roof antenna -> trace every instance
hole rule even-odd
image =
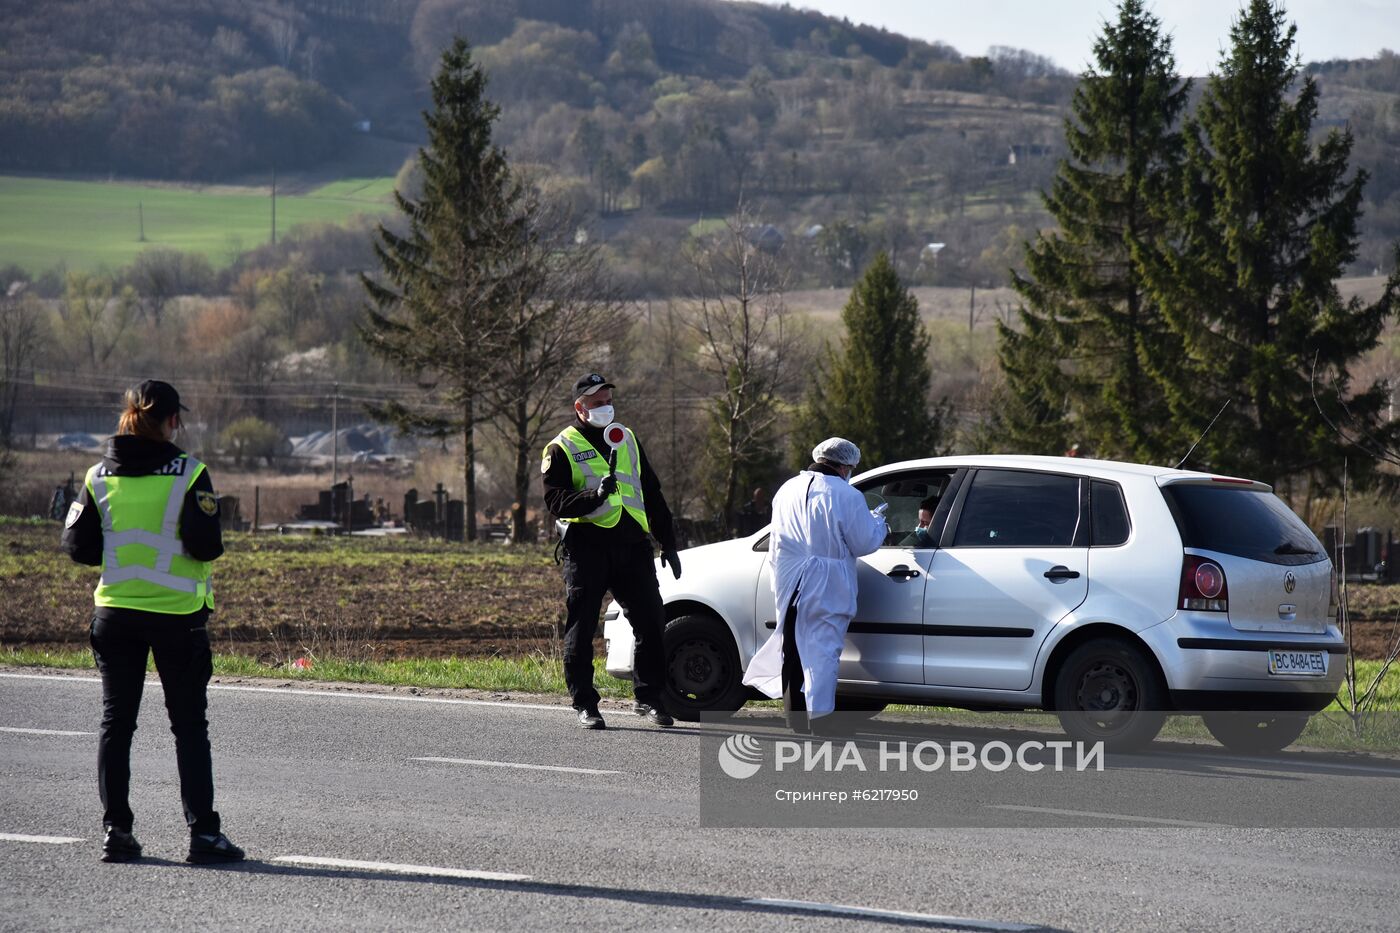
[[[1209,431],[1228,406],[1233,400],[1233,398],[1228,398],[1206,428],[1188,450],[1185,456],[1175,465],[1174,469],[1180,469]]]

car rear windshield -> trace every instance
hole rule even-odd
[[[1185,547],[1215,551],[1254,560],[1286,565],[1308,564],[1326,559],[1326,554],[1315,536],[1290,508],[1272,492],[1213,485],[1174,484],[1163,487],[1163,494],[1174,517]]]

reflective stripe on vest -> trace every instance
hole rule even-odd
[[[137,580],[203,599],[208,590],[208,582],[170,573],[174,557],[184,556],[184,546],[178,535],[178,525],[184,499],[204,464],[191,457],[187,457],[184,472],[171,478],[171,486],[163,511],[160,533],[154,533],[144,529],[115,530],[110,501],[111,494],[106,475],[96,468],[90,473],[89,480],[94,501],[100,514],[103,533],[103,563],[99,588]],[[137,564],[122,565],[117,554],[117,549],[132,544],[143,545],[157,551],[154,567]]]
[[[605,527],[616,526],[624,507],[646,532],[649,528],[639,477],[640,457],[635,437],[630,429],[626,429],[626,437],[620,448],[616,473],[617,491],[586,516],[562,520],[566,522],[589,522]],[[575,489],[597,490],[607,473],[606,458],[575,428],[571,427],[560,433],[546,447],[545,454],[547,459],[549,446],[559,444],[569,457]],[[591,452],[594,456],[582,456]]]

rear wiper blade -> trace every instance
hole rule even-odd
[[[1301,547],[1290,542],[1285,542],[1276,548],[1273,553],[1277,555],[1314,555],[1320,553],[1310,548]]]

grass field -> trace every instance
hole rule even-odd
[[[222,186],[203,188],[0,176],[0,265],[14,263],[37,275],[63,261],[72,271],[127,265],[143,250],[161,246],[205,255],[216,268],[227,265],[241,252],[268,242],[271,230],[269,189]],[[393,178],[345,178],[301,194],[279,194],[277,201],[277,229],[282,234],[301,224],[341,224],[357,214],[377,214],[387,209]],[[145,243],[139,240],[138,204],[144,217]]]
[[[286,664],[268,664],[246,655],[217,653],[214,659],[214,674],[220,677],[272,677],[296,681],[331,682],[451,689],[467,689],[563,696],[566,692],[560,660],[539,653],[522,657],[407,659],[384,661],[350,661],[333,658],[317,658],[308,669],[299,669]],[[95,667],[90,649],[0,649],[0,666],[90,670]],[[631,697],[631,686],[605,673],[603,657],[595,658],[595,687],[606,697]],[[148,670],[154,672],[154,663],[148,663]]]

